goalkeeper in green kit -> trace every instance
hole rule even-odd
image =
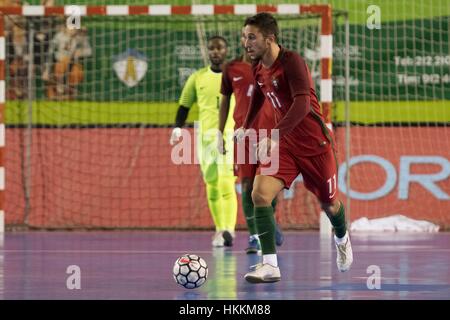
[[[185,122],[191,107],[196,101],[199,107],[199,116],[197,140],[197,154],[206,188],[208,205],[215,225],[216,231],[212,241],[213,247],[232,246],[235,235],[235,228],[237,216],[237,198],[235,188],[235,178],[233,164],[233,153],[222,155],[217,151],[219,112],[219,107],[221,95],[220,91],[222,75],[222,70],[227,54],[227,42],[223,37],[215,36],[208,39],[207,47],[210,65],[198,70],[189,77],[183,88],[179,102],[180,107],[177,112],[175,127],[172,132],[169,144],[174,145],[180,141],[182,136],[181,128]],[[234,122],[231,115],[227,121],[224,139],[232,142]]]

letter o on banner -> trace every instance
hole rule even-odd
[[[348,164],[349,168],[350,168],[354,165],[361,163],[368,162],[374,163],[382,167],[385,171],[387,176],[384,185],[378,189],[372,192],[366,193],[355,191],[350,188],[350,191],[348,192],[346,183],[347,167],[347,163],[342,164],[339,169],[339,188],[343,193],[348,194],[351,198],[359,200],[374,200],[382,197],[386,195],[394,189],[397,179],[397,175],[395,167],[387,160],[381,157],[374,155],[359,155],[351,158]]]

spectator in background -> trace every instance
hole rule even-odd
[[[42,79],[47,82],[47,96],[52,99],[73,99],[77,93],[77,88],[83,79],[84,72],[83,71],[82,60],[87,57],[91,56],[92,50],[88,40],[86,28],[76,29],[69,29],[63,24],[50,42],[48,58],[42,75]]]
[[[45,64],[48,60],[49,46],[52,35],[56,33],[57,26],[62,23],[62,18],[54,16],[46,16],[44,17],[29,17],[28,22],[35,31],[33,40],[34,42],[33,50],[34,52],[34,63],[36,68],[36,72],[39,76],[44,72],[45,68]],[[42,0],[40,5],[47,6],[55,6],[55,0]]]
[[[28,49],[26,31],[26,20],[24,16],[13,15],[5,16],[5,33],[6,43],[8,44],[7,51],[7,60],[9,68],[9,80],[7,94],[7,99],[22,99],[26,97],[27,89],[27,76],[28,72],[27,68],[28,54]],[[13,7],[22,5],[21,1],[15,0],[5,0],[0,2],[0,6],[8,6]]]

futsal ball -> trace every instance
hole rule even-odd
[[[185,254],[177,259],[173,267],[173,276],[175,281],[180,285],[188,289],[192,289],[197,288],[204,284],[207,278],[208,274],[208,268],[206,263],[204,259],[196,255],[192,254]]]

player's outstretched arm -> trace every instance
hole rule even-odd
[[[230,96],[222,94],[219,111],[219,129],[220,135],[218,141],[218,149],[221,154],[225,154],[226,153],[225,142],[223,138],[223,135],[230,108]]]

